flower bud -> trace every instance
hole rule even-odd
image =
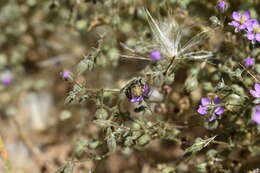
[[[142,146],[143,146],[149,143],[151,139],[149,135],[145,134],[141,136],[137,141],[138,144]]]
[[[89,141],[88,147],[91,149],[95,149],[100,145],[100,141],[98,140],[93,140]]]
[[[165,77],[165,84],[169,85],[173,83],[175,79],[175,77],[174,73]]]
[[[79,139],[81,140],[76,141],[74,151],[77,156],[77,157],[81,157],[85,152],[88,145],[88,141],[84,139]]]
[[[140,131],[133,131],[132,137],[134,140],[140,137],[142,134]]]
[[[133,122],[132,127],[134,130],[138,130],[142,128],[141,127],[138,123],[134,123]]]
[[[220,11],[224,12],[227,8],[228,7],[226,2],[224,1],[220,1],[217,3],[217,7]]]
[[[199,173],[207,173],[208,172],[207,169],[207,163],[202,163],[198,165],[197,164],[196,168]]]
[[[95,114],[95,117],[98,119],[107,119],[109,117],[108,113],[105,109],[101,108],[97,110]]]
[[[133,145],[133,141],[132,136],[131,138],[130,136],[126,138],[124,142],[124,145],[127,147],[129,147]]]
[[[94,66],[95,65],[93,60],[92,60],[91,56],[87,56],[85,57],[84,58],[84,59],[80,61],[79,65],[78,63],[77,71],[80,75],[81,74],[86,71],[90,71],[93,70]]]
[[[61,75],[61,76],[63,80],[69,81],[68,80],[72,81],[73,80],[72,73],[69,71],[65,70],[59,74]]]
[[[185,82],[185,87],[188,92],[190,92],[194,90],[198,87],[198,81],[196,77],[188,77]]]
[[[255,71],[256,69],[257,74],[260,74],[260,64],[256,64],[255,67]]]
[[[157,50],[155,50],[150,53],[150,58],[155,61],[160,60],[162,57],[161,52]]]
[[[209,92],[212,92],[214,89],[212,85],[212,83],[208,82],[204,82],[203,85],[203,89]]]

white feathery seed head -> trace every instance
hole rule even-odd
[[[189,51],[192,48],[199,44],[207,37],[207,32],[209,31],[203,31],[193,37],[183,45],[181,45],[181,41],[183,36],[182,29],[183,31],[183,27],[179,26],[175,20],[173,19],[166,21],[156,22],[155,20],[147,9],[144,9],[147,15],[147,19],[155,39],[155,46],[160,50],[162,54],[169,58],[174,58],[172,57],[178,58],[199,59],[209,58],[213,56],[212,52],[202,50],[193,52]]]

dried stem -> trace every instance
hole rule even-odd
[[[175,59],[175,57],[172,57],[171,61],[167,67],[163,74],[166,75],[167,75],[167,74],[169,70],[173,64]]]
[[[239,64],[252,78],[254,78],[255,81],[259,83],[260,81],[257,77],[256,77],[247,69],[240,63]]]

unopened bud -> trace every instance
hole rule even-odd
[[[109,115],[108,114],[108,113],[105,109],[101,108],[97,110],[95,114],[95,117],[98,119],[107,119]]]
[[[142,146],[143,146],[149,143],[151,139],[149,135],[145,134],[146,135],[142,135],[138,140],[137,143]]]

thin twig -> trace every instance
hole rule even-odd
[[[220,141],[217,141],[213,140],[212,143],[223,145],[228,146],[226,147],[230,147],[230,145],[228,143]]]
[[[251,77],[255,79],[255,82],[256,80],[259,84],[260,80],[256,77],[247,69],[240,63],[239,64]]]
[[[84,90],[89,91],[96,92],[100,91],[107,92],[113,92],[118,93],[116,92],[121,92],[121,90],[120,89],[112,88],[84,88]],[[76,81],[71,82],[77,85],[81,88],[84,86]]]
[[[142,60],[151,62],[153,60],[143,57],[137,57],[129,55],[119,55],[124,59],[129,59],[138,60]]]
[[[213,141],[215,140],[213,139],[215,139],[217,135],[215,135],[215,136],[209,139],[206,144],[205,143],[203,147],[205,147],[210,143]]]
[[[105,88],[101,89],[97,88],[86,88],[86,91],[91,91],[96,92],[94,91],[99,91],[103,90],[103,92],[116,92],[114,93],[120,92],[120,89],[115,89]]]

